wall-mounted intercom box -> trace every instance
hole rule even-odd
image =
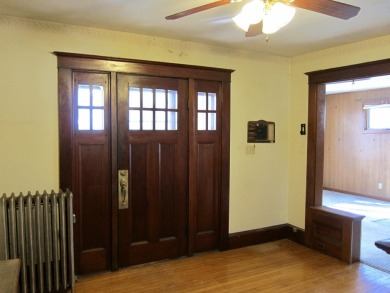
[[[248,131],[247,142],[250,143],[274,143],[275,141],[275,124],[276,123],[263,120],[260,120],[256,121],[249,121],[248,124]]]

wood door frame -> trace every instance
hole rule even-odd
[[[326,95],[325,88],[325,84],[333,82],[357,79],[368,78],[374,76],[386,75],[390,74],[390,59],[385,59],[376,61],[335,68],[311,72],[306,73],[309,79],[308,104],[308,130],[306,188],[305,228],[306,244],[309,244],[312,227],[312,223],[309,215],[310,211],[310,207],[317,206],[322,206],[323,179],[324,167],[324,146],[325,124],[325,116],[326,106],[325,99]]]
[[[58,72],[59,110],[59,130],[61,134],[61,140],[59,152],[60,160],[60,188],[72,190],[72,174],[68,171],[72,169],[71,163],[64,158],[70,158],[73,132],[72,128],[68,121],[72,114],[72,72],[77,71],[104,72],[111,74],[111,100],[110,111],[115,114],[110,117],[112,134],[117,133],[117,123],[116,119],[117,109],[116,103],[117,99],[116,76],[119,72],[154,76],[216,81],[221,82],[223,97],[222,109],[221,150],[221,187],[220,210],[220,250],[227,250],[229,246],[229,198],[230,156],[230,91],[231,75],[235,70],[208,67],[139,60],[60,52],[53,52],[57,57]],[[117,139],[116,135],[111,135],[111,144],[112,167],[111,174],[111,190],[112,204],[111,227],[112,235],[117,235],[117,166]],[[112,237],[111,250],[111,270],[118,270],[118,248],[117,237]]]

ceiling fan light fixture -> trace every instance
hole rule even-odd
[[[254,0],[244,5],[241,11],[238,15],[233,18],[233,20],[236,24],[239,27],[245,31],[248,31],[250,25],[259,23],[263,19],[264,15],[264,2],[260,0]]]
[[[246,17],[241,11],[238,15],[233,18],[233,20],[237,26],[241,28],[242,30],[247,31],[248,31],[250,24],[250,23]]]
[[[277,15],[279,22],[281,26],[282,27],[288,24],[293,18],[295,14],[296,10],[294,7],[279,2],[272,6],[272,13]]]
[[[272,16],[273,15],[266,15],[263,21],[263,25],[262,32],[267,35],[272,34],[276,32],[280,29],[280,27]]]
[[[276,32],[281,28],[289,23],[293,18],[295,14],[295,8],[292,7],[279,2],[272,5],[272,6],[270,10],[265,14],[263,21],[263,27],[262,32],[265,34],[271,34]]]

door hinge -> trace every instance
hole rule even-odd
[[[77,215],[73,214],[73,223],[76,223],[76,216]]]

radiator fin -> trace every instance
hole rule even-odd
[[[20,291],[24,293],[31,292],[63,292],[69,289],[73,292],[75,280],[74,265],[73,230],[73,196],[70,191],[57,193],[53,190],[49,195],[46,191],[41,194],[37,191],[34,195],[29,192],[26,196],[21,193],[17,196],[13,193],[8,197],[5,193],[0,199],[0,225],[5,234],[0,236],[0,259],[12,259],[17,258],[21,259],[20,286]]]

